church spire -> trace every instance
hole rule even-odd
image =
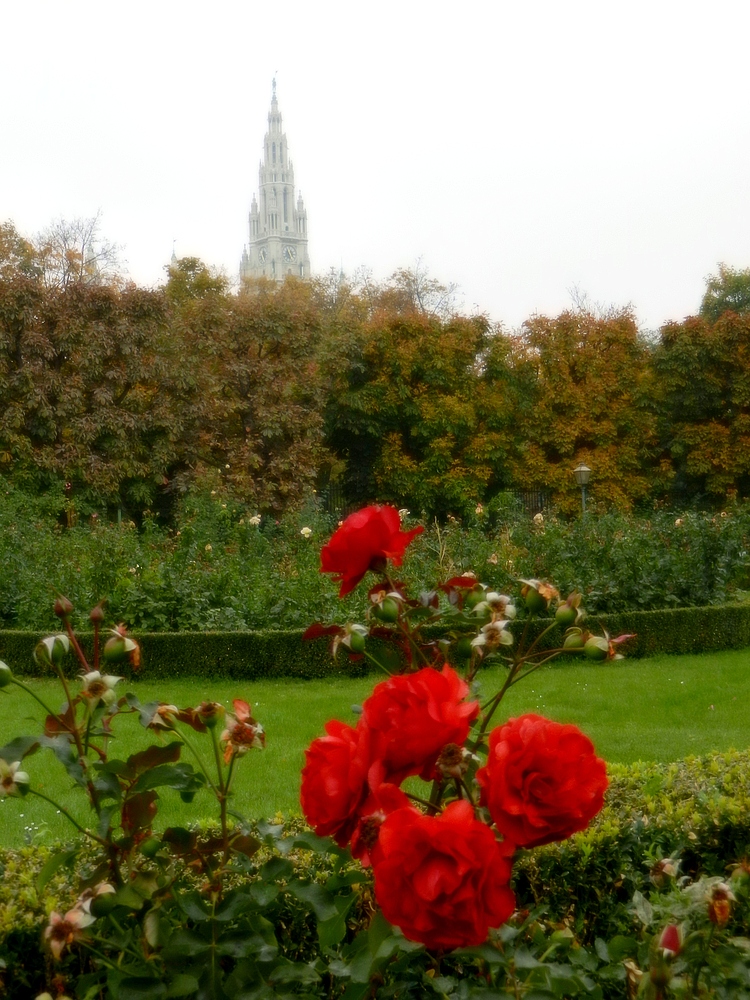
[[[254,279],[264,277],[279,281],[290,275],[306,278],[310,276],[310,264],[307,246],[307,214],[300,196],[295,204],[294,169],[288,154],[287,138],[283,130],[276,92],[275,76],[272,81],[272,96],[268,119],[268,129],[264,138],[263,157],[259,169],[258,198],[253,197],[249,218],[249,242],[243,252],[240,268],[240,279]]]

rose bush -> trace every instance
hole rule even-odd
[[[563,601],[554,585],[539,579],[519,581],[526,618],[548,613],[554,600],[560,610],[552,624],[525,647],[526,628],[518,645],[510,628],[517,613],[513,600],[481,584],[472,573],[454,577],[413,599],[389,575],[388,560],[399,566],[413,532],[400,532],[398,510],[373,506],[348,518],[321,552],[321,572],[334,572],[341,581],[341,595],[348,593],[370,569],[384,577],[368,591],[367,624],[311,625],[306,636],[332,635],[334,655],[365,656],[390,675],[364,702],[356,729],[339,722],[327,723],[327,735],[312,742],[303,771],[301,801],[304,814],[318,835],[330,834],[365,865],[372,864],[376,898],[386,919],[400,927],[406,937],[439,951],[479,945],[510,916],[515,905],[509,883],[515,850],[563,839],[584,828],[602,806],[607,783],[606,769],[587,737],[576,728],[530,714],[491,729],[492,720],[508,688],[572,645],[581,654],[590,634],[578,624],[585,616],[576,591]],[[481,662],[504,662],[508,672],[501,688],[481,705],[476,696]],[[424,794],[398,788],[407,779],[418,776],[432,785]],[[604,660],[619,656],[617,645],[628,637],[602,639]],[[555,648],[542,642],[555,628],[563,632]],[[425,625],[442,625],[442,637],[426,634]],[[460,678],[450,660],[464,664],[466,679]]]
[[[585,828],[602,807],[608,782],[605,762],[596,756],[592,742],[574,725],[563,725],[534,714],[525,714],[490,732],[487,764],[477,771],[476,778],[481,788],[481,804],[486,806],[498,830],[520,847],[529,848],[564,839]]]

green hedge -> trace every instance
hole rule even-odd
[[[334,662],[330,655],[330,640],[324,638],[302,642],[302,630],[267,631],[247,632],[154,633],[132,634],[141,642],[145,677],[157,679],[188,675],[243,680],[278,677],[321,678],[331,675],[362,676],[369,668],[366,660],[350,658],[343,650]],[[591,616],[585,623],[591,631],[600,632],[605,629],[613,636],[629,632],[637,635],[625,648],[628,657],[643,657],[658,654],[689,654],[750,647],[750,605],[725,605]],[[25,631],[0,631],[0,657],[18,674],[33,675],[40,673],[30,655],[41,633]],[[561,633],[553,631],[546,642],[553,646]],[[81,640],[85,648],[89,644],[90,636],[82,635]],[[539,629],[549,623],[538,621]],[[71,670],[78,669],[70,658]]]

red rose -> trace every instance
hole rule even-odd
[[[479,703],[465,701],[470,687],[446,664],[440,672],[429,666],[413,674],[395,676],[377,685],[363,706],[363,719],[372,732],[373,756],[383,762],[388,780],[399,784],[407,775],[420,774],[425,781],[432,778],[437,757],[446,745],[452,743],[461,746],[466,740],[471,724],[479,713]]]
[[[526,714],[490,732],[487,764],[478,771],[476,777],[482,789],[481,801],[488,809],[494,822],[503,835],[520,847],[532,847],[564,839],[585,828],[601,808],[608,783],[605,762],[596,756],[592,742],[575,725],[564,725],[533,714]]]
[[[365,726],[359,724],[356,729],[333,719],[326,724],[327,736],[315,739],[306,751],[306,763],[302,771],[300,799],[304,815],[318,836],[332,836],[341,848],[347,844],[359,820],[359,808],[370,793],[367,778],[371,762],[369,734]]]
[[[334,579],[341,582],[339,597],[345,596],[362,580],[368,570],[381,571],[387,559],[397,566],[401,565],[404,553],[412,538],[424,530],[421,526],[406,532],[400,530],[400,518],[397,510],[389,506],[369,506],[349,516],[321,550],[321,572],[334,574]]]
[[[374,788],[359,810],[359,821],[351,839],[351,852],[354,857],[359,859],[363,867],[369,867],[377,853],[380,829],[387,816],[398,809],[410,807],[410,800],[397,786],[389,783],[381,783]],[[374,767],[370,772],[370,781],[373,781]]]
[[[387,920],[400,927],[407,938],[424,943],[430,948],[443,950],[480,945],[486,940],[489,928],[499,926],[514,912],[515,900],[509,882],[511,871],[510,844],[498,844],[492,831],[476,819],[469,803],[463,800],[451,803],[442,815],[429,817],[412,808],[399,809],[387,817],[380,830],[373,871],[376,898]]]

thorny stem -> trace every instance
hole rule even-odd
[[[397,622],[399,630],[409,643],[413,653],[427,666],[431,665],[429,660],[416,642],[412,631],[408,628],[399,610]],[[384,577],[391,592],[398,592],[397,586],[386,571],[383,572]]]
[[[409,799],[425,806],[430,809],[434,809],[434,804],[428,800],[415,794],[409,792],[405,792],[405,793]]]
[[[195,747],[183,731],[175,729],[171,730],[181,739],[191,752],[195,758],[198,764],[200,770],[206,779],[214,794],[219,798],[219,790],[210,775],[200,755]]]
[[[558,621],[553,621],[550,625],[545,628],[535,639],[531,644],[525,653],[525,657],[529,657],[533,652],[535,648],[546,634],[558,626]]]

